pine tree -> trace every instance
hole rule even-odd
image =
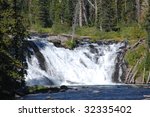
[[[14,98],[15,90],[23,85],[21,84],[24,83],[24,71],[25,73],[24,64],[25,60],[24,59],[24,53],[23,44],[24,40],[27,35],[26,30],[23,24],[23,19],[21,15],[19,2],[18,2],[15,0],[8,0],[10,1],[5,0],[1,0],[0,3],[0,47],[0,90],[1,92],[0,93],[1,99],[9,99]]]
[[[53,23],[50,15],[49,8],[49,4],[48,0],[39,0],[39,10],[40,8],[39,15],[40,23],[42,27],[51,27]]]
[[[99,7],[98,12],[98,20],[99,18],[97,25],[99,29],[100,27],[101,32],[102,30],[105,31],[111,31],[115,26],[116,28],[117,22],[117,21],[115,9],[115,4],[114,0],[100,0],[98,3],[98,9]]]

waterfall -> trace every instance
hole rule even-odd
[[[122,49],[125,45],[125,44],[121,42],[115,43],[94,43],[84,42],[78,45],[78,47],[77,47],[72,50],[60,47],[55,47],[53,43],[51,43],[45,39],[46,40],[40,40],[34,39],[29,42],[31,43],[29,49],[31,54],[27,56],[26,60],[27,60],[28,69],[27,70],[26,81],[27,85],[99,85],[112,84],[115,82],[120,82],[123,80],[121,79],[123,72],[123,67],[121,67],[123,62],[121,58]]]

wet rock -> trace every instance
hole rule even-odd
[[[50,87],[48,91],[50,93],[56,93],[60,91],[60,88],[58,87]]]
[[[93,59],[92,58],[90,55],[90,54],[84,52],[85,56],[89,58],[89,59]]]
[[[30,41],[26,41],[26,43],[28,47],[33,49],[36,56],[38,60],[39,64],[41,68],[41,69],[46,71],[46,65],[45,60],[43,54],[42,54],[37,46],[34,42]],[[28,54],[30,55],[31,54],[34,52],[30,52],[30,49]],[[44,47],[46,45],[40,45],[40,47]],[[29,57],[30,57],[31,56],[29,56]]]
[[[90,49],[90,52],[93,53],[98,53],[97,47],[96,49],[93,45],[89,45]]]
[[[63,92],[69,89],[67,86],[63,85],[60,87],[60,91]]]
[[[98,46],[99,45],[103,45],[103,42],[101,41],[97,41]]]
[[[60,40],[55,40],[51,41],[50,39],[50,43],[51,42],[57,47],[63,47]]]
[[[46,38],[50,35],[46,34],[40,34],[39,37],[42,38]]]

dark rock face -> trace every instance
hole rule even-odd
[[[97,47],[96,49],[93,45],[89,45],[90,49],[90,52],[93,53],[98,53]]]
[[[27,44],[29,48],[33,49],[36,56],[38,60],[39,64],[41,68],[41,69],[46,71],[46,65],[45,60],[43,55],[40,51],[36,44],[34,42],[30,41],[26,41]],[[33,53],[32,51],[28,51],[28,55],[30,59],[30,55],[34,54]],[[46,45],[40,45],[40,47],[44,47]]]
[[[63,85],[60,87],[60,91],[63,92],[69,89],[67,86]]]
[[[49,42],[51,42],[57,47],[63,47],[61,41],[59,40],[49,40]]]
[[[122,50],[117,53],[117,55],[118,53],[117,58],[116,62],[117,61],[115,68],[115,71],[112,80],[113,78],[113,82],[117,82],[115,83],[120,82],[118,78],[120,76],[120,79],[122,83],[123,81],[124,83],[127,69],[127,64],[124,59],[125,54],[127,46],[127,43],[123,41],[122,43],[125,45],[119,48]],[[121,77],[120,75],[119,72],[121,72]],[[123,71],[120,71],[120,67],[121,69]]]

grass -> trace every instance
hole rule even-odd
[[[76,45],[76,41],[72,39],[68,39],[65,43],[64,45],[66,48],[73,49]]]
[[[61,34],[65,33],[66,34],[71,33],[71,27],[68,26],[70,25],[64,24],[54,24],[52,28],[52,33],[57,34]]]
[[[90,37],[93,41],[99,40],[106,39],[121,40],[119,41],[126,39],[128,40],[130,44],[135,43],[135,41],[136,41],[140,38],[145,38],[146,36],[147,35],[145,30],[141,27],[137,25],[133,25],[131,26],[122,26],[120,27],[120,31],[116,31],[115,33],[115,31],[105,32],[101,31],[95,27],[86,27],[88,26],[80,27],[76,27],[75,35],[76,34],[78,36],[86,36]],[[31,29],[32,30],[33,30],[40,33],[47,33],[56,35],[57,34],[72,34],[72,27],[68,26],[70,25],[64,24],[55,24],[50,28],[42,28],[41,26],[37,25],[33,25]]]
[[[139,47],[134,50],[128,50],[126,54],[125,59],[128,63],[129,65],[134,66],[139,59],[144,56],[145,56],[145,53],[146,49],[145,45],[140,45]]]
[[[145,30],[143,28],[136,25],[135,26],[127,27],[123,26],[119,29],[121,30],[116,32],[115,31],[105,32],[99,30],[95,27],[80,27],[82,28],[77,27],[76,32],[77,35],[82,36],[87,36],[91,38],[92,40],[90,41],[94,42],[98,40],[105,40],[103,39],[108,40],[106,39],[112,40],[116,40],[121,41],[126,39],[127,41],[128,39],[129,44],[131,44],[135,43],[138,39],[145,38],[147,34]]]
[[[133,44],[134,43],[138,40],[144,38],[146,38],[147,34],[145,30],[141,27],[137,26],[132,26],[134,27],[123,27],[121,30],[120,34],[122,39],[124,38],[128,40],[129,42],[129,44]]]
[[[142,79],[143,77],[143,73],[145,73],[144,76],[144,80],[147,81],[148,75],[150,71],[150,53],[147,51],[146,44],[143,44],[141,45],[134,50],[131,50],[127,51],[125,58],[125,59],[127,63],[129,68],[130,68],[136,65],[137,61],[141,59],[143,60],[138,64],[137,68],[138,70],[138,71],[135,77],[135,79],[140,78]],[[144,70],[145,68],[145,72]]]
[[[47,90],[49,88],[42,86],[38,85],[36,86],[32,86],[28,87],[28,93],[32,93],[39,92],[43,90]]]
[[[45,33],[52,33],[52,29],[50,28],[43,28],[39,25],[38,24],[36,25],[32,25],[31,29],[30,27],[31,32],[34,31],[32,32]]]
[[[36,32],[41,33],[55,34],[56,35],[57,34],[70,33],[71,28],[67,25],[63,24],[55,24],[50,28],[44,28],[39,25],[33,25],[31,28],[31,30]]]

